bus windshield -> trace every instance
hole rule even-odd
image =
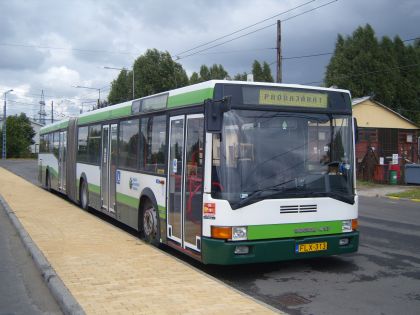
[[[315,197],[331,197],[352,204],[354,203],[352,144],[352,121],[350,115],[316,114],[253,110],[230,110],[224,114],[222,134],[213,134],[212,179],[212,198],[228,200],[233,210],[264,199],[296,198]]]

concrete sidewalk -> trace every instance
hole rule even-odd
[[[240,314],[273,314],[277,311],[231,288],[215,279],[145,243],[129,234],[83,211],[74,205],[29,183],[0,167],[0,193],[11,208],[14,214],[72,295],[87,314]]]
[[[400,193],[408,190],[420,188],[420,186],[395,185],[386,185],[374,184],[370,186],[361,185],[363,186],[357,186],[357,192],[359,196],[374,197],[387,197],[385,198],[400,200],[400,199],[413,201],[418,203],[420,200],[418,199],[403,198],[387,196],[389,194]]]
[[[373,197],[384,197],[388,194],[393,193],[399,193],[413,188],[412,186],[396,185],[382,185],[376,184],[378,185],[368,186],[363,186],[359,187],[358,185],[357,189],[358,195],[362,196]]]

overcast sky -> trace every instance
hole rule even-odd
[[[172,1],[168,0],[80,1],[40,0],[36,1],[0,0],[0,93],[14,89],[8,96],[8,115],[25,111],[31,118],[38,113],[41,90],[45,92],[47,119],[50,119],[51,103],[53,99],[56,118],[78,114],[82,105],[87,109],[98,96],[98,91],[71,87],[78,85],[101,89],[101,99],[106,98],[112,80],[118,75],[118,71],[106,69],[102,67],[131,67],[135,59],[149,48],[156,48],[170,53],[174,57],[189,55],[179,53],[308,2],[310,0],[252,0]],[[314,0],[302,7],[269,20],[245,31],[212,44],[217,44],[232,38],[275,23],[277,18],[282,20],[291,19],[282,23],[282,46],[284,58],[330,52],[334,50],[337,34],[349,35],[360,25],[371,24],[378,37],[399,35],[403,39],[420,37],[420,0],[339,0],[329,4],[330,0]],[[230,75],[250,71],[253,60],[275,62],[276,29],[275,25],[195,55],[178,60],[190,76],[193,71],[198,71],[201,64],[222,64]],[[331,55],[298,59],[284,59],[283,64],[283,83],[305,83],[321,81]],[[303,13],[325,4],[326,5],[310,12]],[[275,63],[271,70],[275,77]]]

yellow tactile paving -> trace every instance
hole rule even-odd
[[[31,184],[0,167],[0,193],[14,211],[18,219],[87,314],[255,314],[273,314],[272,310],[247,297],[150,246],[123,231],[92,216],[66,201]]]

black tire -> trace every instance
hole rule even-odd
[[[142,221],[141,219],[142,224],[141,228],[144,240],[148,243],[157,247],[159,247],[160,243],[160,223],[159,219],[157,206],[153,204],[150,200],[146,199],[142,208]]]
[[[87,182],[84,180],[81,181],[81,182],[79,194],[79,199],[80,207],[85,210],[88,210],[89,206],[89,195]]]

